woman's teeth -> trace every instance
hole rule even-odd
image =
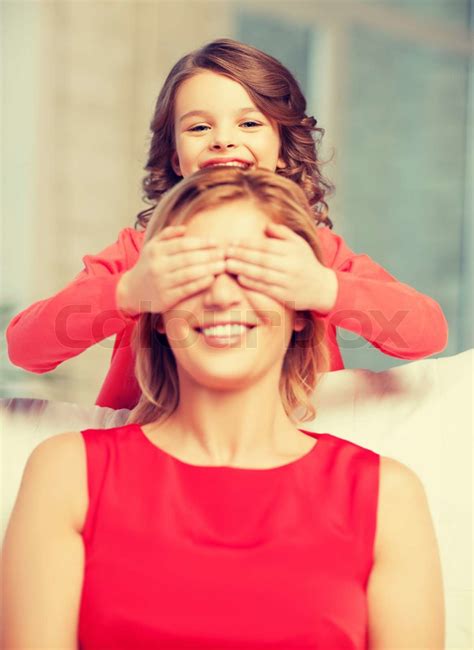
[[[214,337],[226,337],[239,336],[249,328],[249,326],[241,324],[227,324],[225,325],[219,325],[211,327],[204,328],[200,329],[205,336]]]

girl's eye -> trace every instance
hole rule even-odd
[[[188,129],[189,131],[194,132],[200,132],[204,129],[208,129],[210,127],[200,124],[202,125],[197,125]]]
[[[261,126],[261,123],[255,121],[249,120],[247,121],[242,123],[242,126],[248,125],[246,126],[251,127]]]

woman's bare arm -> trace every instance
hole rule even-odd
[[[84,553],[80,527],[80,514],[83,501],[81,494],[86,478],[85,454],[79,434],[67,433],[45,440],[31,454],[26,464],[17,498],[6,532],[2,552],[2,632],[1,647],[7,650],[15,648],[77,650],[78,646],[77,633],[84,564]]]
[[[369,650],[439,650],[444,648],[444,600],[441,567],[436,537],[423,485],[415,473],[404,465],[393,459],[381,457],[378,515],[374,565],[368,584],[369,634]]]

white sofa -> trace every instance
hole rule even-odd
[[[472,549],[473,349],[451,357],[413,362],[378,374],[365,370],[344,370],[324,375],[316,392],[317,417],[302,427],[311,430],[332,433],[399,460],[412,468],[422,479],[427,493],[439,541],[445,586],[447,621],[446,649],[451,650],[466,650],[474,648],[472,633]],[[113,411],[109,409],[35,400],[3,400],[1,405],[2,453],[2,537],[17,492],[25,462],[32,449],[42,440],[57,433],[94,427],[111,427],[125,422],[128,411]]]

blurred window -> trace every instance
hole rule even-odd
[[[327,174],[336,184],[336,194],[329,202],[335,228],[356,252],[368,254],[400,280],[435,298],[442,305],[450,327],[450,340],[445,355],[454,354],[472,346],[472,203],[469,180],[472,167],[472,71],[468,47],[469,1],[385,0],[358,4],[359,12],[337,12],[311,9],[307,3],[292,2],[293,9],[298,8],[298,19],[285,20],[281,3],[277,14],[270,19],[247,10],[237,13],[238,38],[276,56],[296,74],[309,98],[309,110],[327,132],[325,137],[335,149],[335,162]],[[381,354],[365,342],[341,330],[340,343],[347,367],[364,367],[379,370],[404,362]],[[400,21],[394,26],[394,16]]]

